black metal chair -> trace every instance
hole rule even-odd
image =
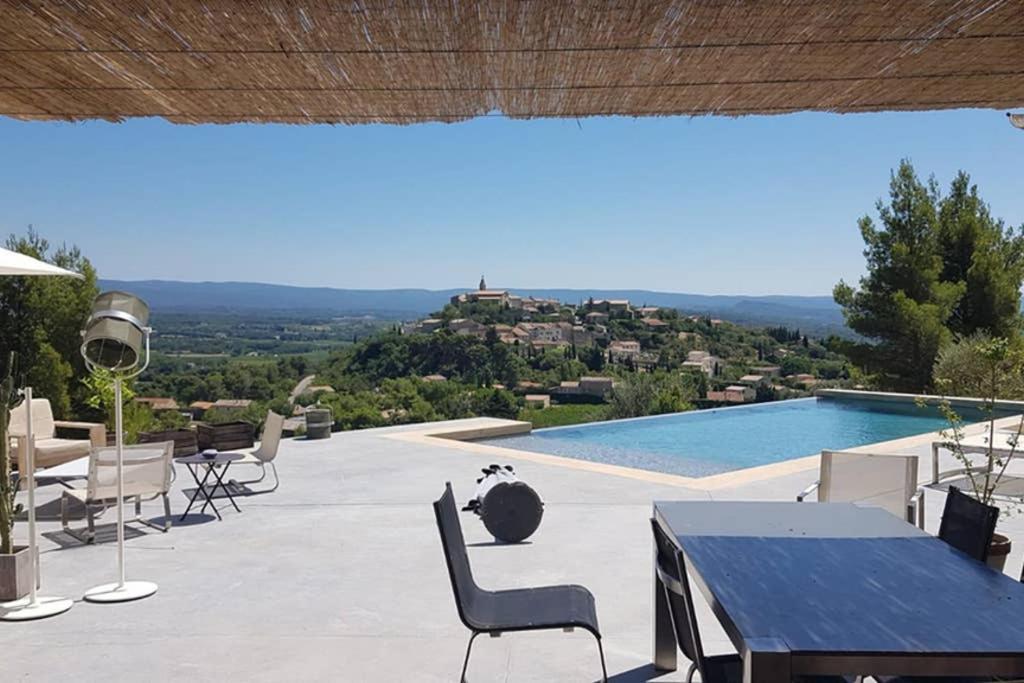
[[[602,669],[602,681],[607,681],[607,673],[593,594],[583,586],[566,585],[496,591],[483,590],[476,585],[472,575],[451,483],[447,483],[445,492],[433,505],[460,620],[471,632],[460,679],[464,683],[472,646],[476,637],[484,633],[496,638],[505,632],[556,629],[572,630],[577,627],[585,629],[593,635],[597,641]]]
[[[691,682],[695,672],[699,672],[702,683],[742,682],[742,658],[737,654],[727,654],[708,657],[704,655],[685,566],[685,561],[681,553],[669,539],[655,519],[650,519],[656,548],[656,572],[662,584],[678,646],[691,663],[686,679],[687,683]]]
[[[686,568],[685,556],[671,541],[653,517],[651,523],[656,550],[656,571],[663,586],[678,646],[691,662],[686,679],[687,683],[692,681],[694,673],[699,672],[701,683],[741,683],[743,679],[743,662],[739,654],[729,654],[708,656],[704,654]],[[799,683],[846,683],[852,679],[841,676],[794,677]]]
[[[986,562],[1000,509],[982,503],[951,485],[945,504],[938,536],[948,544],[981,562]]]

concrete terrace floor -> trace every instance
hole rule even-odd
[[[128,578],[156,581],[160,592],[139,602],[105,606],[80,602],[85,589],[117,578],[111,510],[101,520],[101,543],[84,547],[63,533],[55,520],[42,522],[42,594],[74,597],[77,604],[65,615],[33,623],[0,623],[3,680],[47,681],[78,678],[115,680],[374,681],[456,681],[469,634],[458,620],[430,503],[451,480],[460,504],[472,494],[479,471],[490,458],[438,442],[414,444],[393,439],[396,432],[424,429],[418,426],[336,434],[328,441],[284,440],[277,461],[282,483],[276,492],[239,498],[242,514],[225,510],[223,520],[193,514],[165,535],[142,526],[131,528],[127,545]],[[544,522],[528,544],[497,546],[474,515],[461,515],[476,580],[487,589],[579,582],[595,592],[611,681],[683,681],[685,670],[653,679],[650,667],[652,598],[651,542],[648,521],[654,499],[738,499],[789,500],[817,476],[812,470],[708,492],[537,462],[508,460],[545,500]],[[470,681],[594,681],[600,672],[595,642],[587,633],[557,631],[477,639],[469,672]],[[1000,530],[1015,539],[1007,573],[1020,575],[1024,522],[1019,515],[1000,522]],[[731,647],[706,606],[699,615],[708,652],[728,652]],[[172,512],[180,515],[187,503],[182,487],[193,482],[180,465],[172,496]],[[944,496],[932,490],[926,495],[928,530],[936,530]],[[60,486],[39,488],[41,511],[54,513]],[[919,453],[922,480],[930,473],[929,449],[923,444],[903,452]],[[497,420],[458,421],[458,426],[485,426]],[[160,505],[151,501],[143,512],[160,516]],[[246,470],[237,466],[230,475],[246,479]],[[19,522],[16,532],[23,540],[27,525]]]

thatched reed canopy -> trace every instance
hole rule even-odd
[[[505,115],[513,118],[782,113],[803,110],[842,112],[1024,106],[1024,0],[92,0],[0,0],[0,114],[25,120],[75,120],[159,116],[175,122],[380,122],[455,121],[483,115]]]

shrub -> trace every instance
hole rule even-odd
[[[992,393],[993,382],[998,387],[999,399],[1024,399],[1024,376],[1021,371],[1024,364],[1024,349],[1020,340],[1009,341],[1002,339],[994,340],[981,332],[949,343],[940,349],[933,371],[933,381],[944,394],[955,396],[985,397]],[[993,344],[1005,344],[1009,346],[1003,359],[995,365],[989,358]],[[994,371],[997,377],[992,377]]]

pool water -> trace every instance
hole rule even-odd
[[[949,425],[936,408],[884,401],[807,398],[745,406],[713,409],[644,418],[535,430],[529,434],[483,440],[491,445],[694,477],[699,477],[816,454],[825,449],[838,450],[947,429]],[[956,409],[967,422],[985,419],[979,410]]]

